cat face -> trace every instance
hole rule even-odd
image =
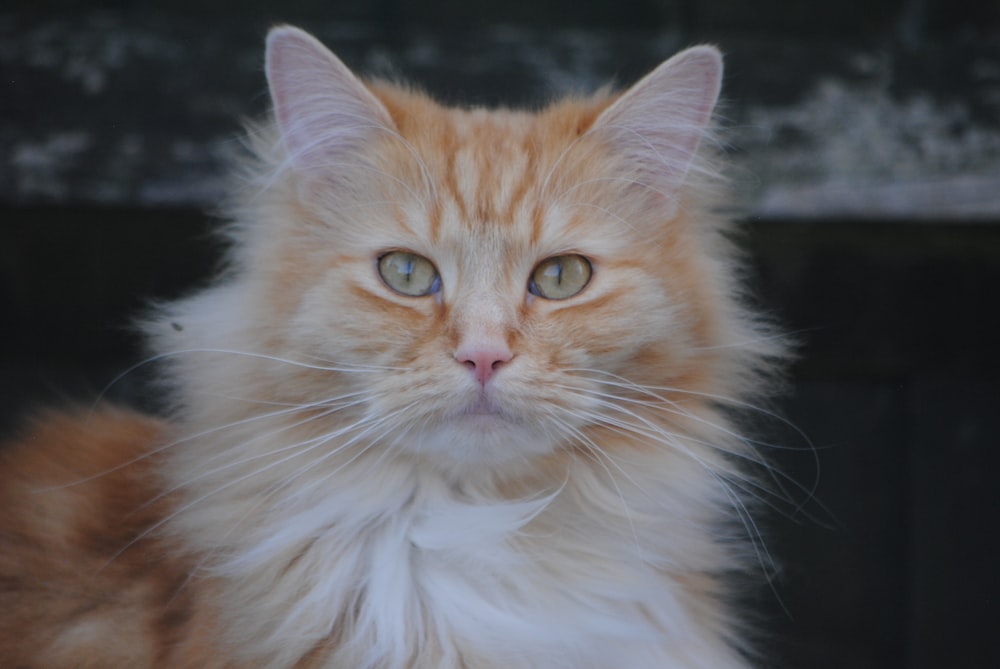
[[[550,455],[574,443],[588,443],[595,429],[615,432],[621,396],[638,403],[650,387],[699,390],[712,370],[705,353],[716,342],[719,317],[710,255],[691,184],[695,152],[718,92],[720,68],[717,52],[706,48],[691,50],[666,63],[622,96],[563,101],[536,113],[443,108],[420,93],[384,84],[362,84],[319,43],[301,31],[279,28],[268,39],[268,72],[280,142],[279,198],[247,244],[244,272],[263,287],[262,320],[280,325],[268,329],[268,344],[275,355],[353,369],[356,373],[291,370],[301,378],[276,385],[307,390],[294,400],[307,402],[331,393],[357,393],[373,439],[407,454],[455,465],[494,466]]]

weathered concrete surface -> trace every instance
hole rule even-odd
[[[972,41],[925,45],[915,52],[888,45],[849,45],[718,37],[729,63],[725,134],[742,207],[752,216],[799,219],[1000,220],[1000,44]],[[131,206],[212,206],[223,192],[225,156],[237,146],[241,119],[262,113],[266,99],[261,69],[263,25],[238,22],[211,28],[175,20],[92,15],[82,20],[29,22],[0,14],[0,204],[91,204]],[[591,90],[613,79],[626,84],[695,38],[675,34],[644,35],[591,31],[546,31],[495,27],[462,34],[401,31],[387,37],[369,24],[326,24],[307,25],[354,67],[366,72],[400,74],[451,101],[484,104],[542,103],[553,91]]]

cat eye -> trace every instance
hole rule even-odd
[[[531,276],[528,289],[532,294],[546,299],[555,300],[567,299],[580,293],[589,282],[592,274],[592,267],[589,261],[582,256],[576,254],[556,256],[546,259],[535,268]]]
[[[440,278],[434,265],[427,259],[414,253],[403,251],[393,251],[380,256],[378,260],[378,272],[385,284],[394,291],[403,295],[413,297],[418,297],[437,293],[440,289]]]

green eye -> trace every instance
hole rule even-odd
[[[562,255],[549,258],[540,263],[532,273],[529,285],[529,292],[545,299],[556,300],[566,299],[574,296],[581,292],[588,283],[592,275],[592,268],[590,262],[581,255]]]
[[[402,251],[394,251],[382,255],[378,260],[378,273],[387,286],[400,294],[412,297],[418,297],[438,293],[441,283],[437,270],[428,259],[413,253]]]

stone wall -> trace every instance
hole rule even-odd
[[[899,42],[821,38],[773,38],[752,34],[713,35],[727,54],[729,70],[724,126],[742,209],[750,216],[787,219],[996,220],[1000,209],[1000,41],[983,37],[935,36],[913,50]],[[263,113],[262,26],[260,21],[230,22],[215,30],[190,20],[90,14],[74,20],[0,18],[0,70],[3,76],[3,111],[0,115],[0,203],[23,205],[81,203],[108,206],[205,206],[217,201],[223,185],[224,157],[238,138],[240,118]],[[462,31],[422,28],[386,35],[384,25],[315,20],[306,23],[350,64],[363,72],[401,74],[449,100],[471,104],[537,104],[555,93],[594,89],[613,79],[625,85],[698,36],[687,32],[483,27]]]

